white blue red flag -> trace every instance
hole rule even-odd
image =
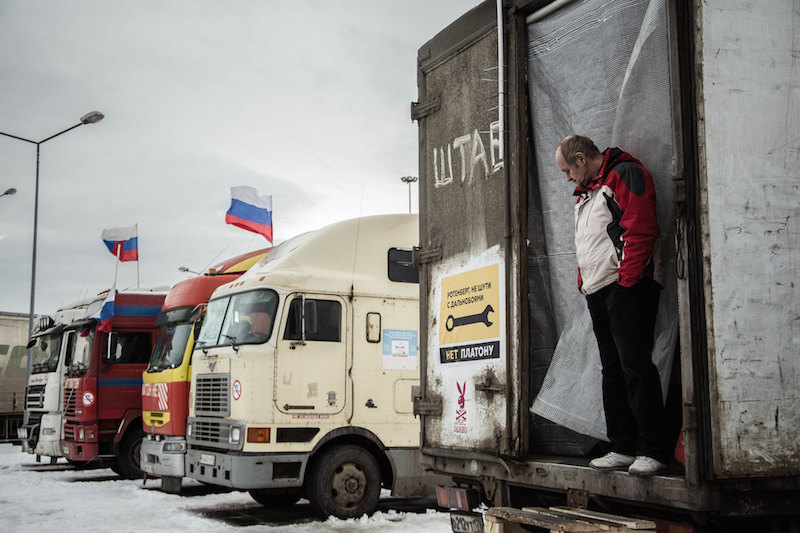
[[[114,313],[115,296],[116,290],[112,288],[105,299],[101,308],[98,312],[94,314],[91,318],[98,321],[97,331],[106,332],[110,332]]]
[[[236,186],[231,188],[231,205],[226,214],[226,223],[231,224],[246,230],[261,234],[271,243],[273,238],[272,209],[272,196],[259,196],[255,188],[247,186]]]
[[[138,246],[137,225],[127,227],[123,227],[104,229],[102,233],[102,238],[104,243],[112,254],[119,257],[120,262],[131,261],[138,261]]]

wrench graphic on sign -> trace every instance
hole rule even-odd
[[[491,305],[487,305],[483,312],[479,314],[456,318],[452,315],[448,316],[445,324],[447,331],[451,331],[456,327],[464,325],[479,323],[483,323],[488,327],[493,324],[488,318],[488,313],[493,312],[494,311]]]

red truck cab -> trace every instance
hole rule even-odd
[[[141,400],[142,372],[146,368],[155,339],[156,331],[155,323],[166,293],[148,292],[124,292],[116,294],[110,332],[98,331],[98,321],[87,318],[78,335],[73,336],[68,347],[70,363],[64,383],[64,435],[60,446],[64,457],[71,461],[86,462],[96,460],[108,461],[109,466],[122,477],[139,479],[143,475],[139,465],[139,451],[143,434],[141,420],[142,405]],[[105,298],[105,293],[89,306],[86,317],[93,316]]]

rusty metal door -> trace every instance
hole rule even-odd
[[[507,170],[504,166],[498,110],[498,43],[496,16],[492,3],[485,3],[466,14],[420,49],[418,75],[419,101],[412,105],[412,116],[420,125],[420,248],[414,257],[421,268],[421,308],[422,394],[414,409],[423,419],[422,445],[424,449],[468,450],[474,452],[513,454],[514,429],[510,423],[509,409],[516,404],[517,387],[509,371],[508,314],[508,197]]]

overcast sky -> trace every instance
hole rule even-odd
[[[101,123],[83,126],[41,144],[37,274],[35,312],[53,315],[57,308],[111,287],[116,262],[99,237],[104,228],[138,224],[141,287],[170,286],[188,276],[177,271],[180,265],[198,271],[226,258],[269,245],[261,236],[224,224],[231,186],[251,185],[262,194],[273,194],[275,243],[336,221],[357,216],[408,211],[408,187],[399,177],[417,174],[417,125],[410,120],[409,103],[417,99],[416,60],[418,48],[451,22],[480,2],[469,0],[0,0],[0,131],[38,142],[79,122],[81,116],[96,109],[106,115]],[[0,312],[29,312],[36,145],[0,136],[0,192],[14,186],[18,194],[0,198]],[[120,263],[118,288],[136,287],[136,262]],[[412,210],[417,212],[417,187],[412,187]]]

